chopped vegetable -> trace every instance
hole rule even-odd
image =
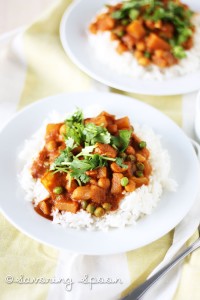
[[[89,204],[86,209],[86,210],[88,213],[93,214],[95,210],[95,206],[93,204]]]
[[[129,182],[129,179],[127,177],[123,177],[121,180],[121,185],[125,187]]]
[[[112,207],[110,203],[105,202],[105,203],[102,204],[102,207],[107,211],[111,210],[111,206]]]
[[[63,188],[60,186],[56,187],[53,189],[53,191],[54,193],[59,195],[60,194],[63,192]]]
[[[140,149],[146,148],[146,142],[145,141],[141,141],[139,144]]]
[[[99,207],[95,209],[94,214],[96,217],[101,217],[105,214],[105,210],[101,207]]]
[[[174,56],[180,59],[185,58],[186,57],[186,53],[183,47],[181,46],[176,46],[173,48],[173,52]]]

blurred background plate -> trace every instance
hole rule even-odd
[[[69,9],[66,10],[62,19],[60,27],[60,38],[64,49],[74,63],[83,71],[93,78],[107,85],[124,91],[150,95],[172,95],[188,93],[200,89],[200,70],[190,74],[167,80],[160,81],[154,80],[135,79],[127,75],[117,73],[97,60],[93,50],[88,41],[86,32],[91,21],[99,10],[107,3],[112,2],[108,0],[100,0],[96,1],[92,0],[80,0],[74,2]],[[200,2],[195,0],[191,1],[182,1],[188,4],[194,9],[200,12]]]

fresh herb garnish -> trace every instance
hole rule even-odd
[[[181,46],[175,46],[173,49],[173,53],[176,58],[181,59],[182,59],[186,57],[186,54],[184,48]]]
[[[111,138],[111,142],[114,147],[115,145],[115,149],[116,147],[120,152],[124,152],[128,146],[130,141],[132,130],[119,130],[119,135],[117,136],[112,136]]]
[[[117,157],[116,159],[116,163],[121,167],[127,169],[128,167],[125,163],[124,165],[124,161],[123,158]]]
[[[112,158],[107,156],[94,153],[95,147],[97,147],[97,143],[110,144],[114,147],[120,152],[124,152],[129,144],[131,136],[132,130],[119,130],[119,136],[112,136],[106,128],[102,126],[98,126],[92,123],[84,124],[83,113],[78,109],[72,116],[65,121],[66,129],[66,135],[64,135],[66,147],[54,161],[51,165],[50,168],[51,171],[68,173],[70,177],[76,179],[80,185],[89,182],[90,178],[85,172],[96,169],[108,165],[108,161],[112,161],[117,163],[120,167],[127,168],[127,166],[124,162],[123,158],[118,157]],[[79,153],[75,155],[72,150],[81,145],[81,149]]]
[[[92,123],[87,123],[89,124],[86,124],[83,130],[84,140],[84,142],[88,145],[93,145],[98,142],[100,143],[109,144],[111,136],[107,129],[101,126],[98,126]]]
[[[184,49],[180,50],[182,48],[173,48],[177,46],[181,46],[193,35],[191,19],[194,13],[190,9],[186,9],[179,3],[175,1],[168,1],[167,3],[163,3],[163,1],[151,0],[140,0],[142,1],[134,0],[124,0],[121,8],[113,12],[111,15],[113,19],[120,20],[122,25],[124,20],[125,20],[127,24],[138,18],[142,14],[145,20],[150,20],[156,22],[161,20],[164,22],[170,22],[174,25],[175,29],[173,41],[172,53],[176,58],[181,59],[186,57],[186,53]],[[172,44],[171,40],[169,38],[168,43]],[[147,53],[145,57],[149,58]]]

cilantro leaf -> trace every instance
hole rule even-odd
[[[73,159],[73,155],[67,147],[66,149],[62,150],[61,153],[54,161],[51,165],[50,168],[50,170],[58,170],[58,167],[60,171],[62,169],[67,167],[65,167],[65,166],[70,164]]]
[[[129,167],[127,165],[123,163],[124,161],[122,158],[118,157],[116,159],[116,163],[121,167],[126,169]]]
[[[76,180],[77,180],[79,185],[83,184],[81,183],[85,183],[89,182],[90,178],[89,176],[85,174],[86,173],[81,170],[76,169],[78,170],[73,170],[70,172],[70,176]]]
[[[100,143],[109,144],[111,136],[107,129],[101,126],[98,126],[92,123],[87,123],[89,124],[86,124],[84,129],[83,132],[85,136],[85,142],[89,145],[93,145],[98,142]]]
[[[84,135],[83,137],[83,134],[84,125],[83,122],[83,115],[82,111],[78,109],[72,116],[65,121],[66,127],[66,139],[72,138],[78,146],[79,145],[83,142]]]
[[[67,119],[66,120],[65,122],[69,125],[73,125],[75,123],[83,124],[83,120],[84,120],[82,111],[79,109],[77,109],[71,117]]]
[[[132,132],[132,130],[119,130],[119,135],[117,136],[112,136],[111,140],[112,144],[122,152],[124,152],[128,146],[129,144]]]
[[[173,53],[176,58],[181,59],[185,58],[187,56],[185,50],[182,46],[175,46],[173,49]]]
[[[78,146],[79,145],[83,142],[84,138],[83,134],[84,126],[83,124],[78,123],[74,123],[70,125],[68,124],[66,127],[66,138],[72,138],[75,142]]]

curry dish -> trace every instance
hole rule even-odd
[[[110,39],[119,42],[116,50],[119,54],[123,54],[125,52],[131,52],[141,66],[147,67],[152,64],[154,64],[161,68],[169,67],[178,64],[180,60],[187,56],[186,51],[191,49],[193,46],[193,38],[195,31],[195,27],[192,23],[192,17],[194,12],[190,10],[188,6],[182,3],[178,0],[164,0],[160,1],[148,0],[130,0],[113,5],[106,5],[105,12],[99,14],[94,21],[90,24],[89,29],[92,34],[95,34],[106,31],[110,32]]]
[[[31,174],[34,179],[39,179],[49,194],[49,197],[39,202],[35,209],[39,214],[49,219],[52,219],[52,210],[56,209],[60,211],[64,211],[75,213],[82,209],[96,217],[101,217],[105,214],[118,209],[119,204],[126,194],[132,192],[143,185],[148,185],[152,169],[151,165],[149,161],[150,154],[145,141],[140,140],[136,135],[128,117],[124,117],[117,119],[112,115],[104,111],[100,113],[97,117],[84,119],[82,112],[78,109],[72,116],[62,123],[52,124],[48,124],[46,128],[45,141],[45,145],[34,161],[31,168]]]

